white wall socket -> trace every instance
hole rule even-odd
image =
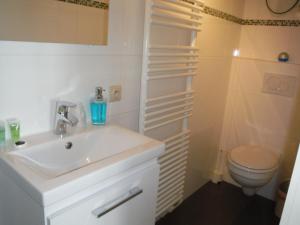
[[[112,102],[116,102],[121,100],[122,96],[122,86],[120,85],[112,85],[111,87],[110,85],[109,96],[109,101]]]

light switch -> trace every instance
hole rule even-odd
[[[266,73],[264,76],[263,86],[262,91],[263,93],[274,94],[289,97],[294,97],[297,86],[297,79],[295,76],[291,76],[278,74]]]
[[[120,85],[112,85],[114,86],[110,86],[109,101],[112,102],[116,102],[121,100],[122,96],[122,86]]]

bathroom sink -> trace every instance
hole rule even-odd
[[[43,206],[47,206],[73,195],[94,185],[101,183],[105,184],[107,179],[110,179],[126,171],[130,171],[140,167],[146,167],[157,163],[157,159],[163,152],[165,147],[163,143],[122,127],[114,125],[108,125],[104,126],[90,126],[83,129],[77,130],[68,136],[61,138],[57,135],[51,132],[25,137],[26,145],[18,148],[9,147],[4,150],[0,151],[0,171],[13,179],[15,183],[30,195],[36,201]]]
[[[143,148],[152,140],[146,137],[117,126],[107,126],[98,128],[92,127],[89,129],[69,137],[61,139],[60,138],[47,142],[30,146],[17,150],[8,152],[8,156],[14,160],[16,160],[26,165],[36,172],[41,173],[51,178],[59,176],[89,165],[106,159],[112,156],[116,155],[134,148]]]
[[[3,151],[0,151],[0,171],[13,179],[15,183],[30,195],[35,201],[44,206],[48,206],[88,188],[100,184],[106,184],[106,180],[111,179],[127,172],[157,164],[157,159],[163,152],[165,147],[163,143],[122,127],[114,125],[107,125],[105,126],[91,126],[74,132],[69,136],[61,138],[52,132],[25,137],[26,145],[22,147],[15,148],[9,147]]]

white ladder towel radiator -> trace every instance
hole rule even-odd
[[[175,208],[183,199],[184,185],[189,145],[190,133],[188,126],[188,118],[192,115],[194,92],[192,89],[192,77],[197,75],[199,50],[196,46],[196,42],[197,34],[200,30],[203,8],[203,2],[199,0],[146,0],[144,40],[143,68],[141,86],[140,115],[139,128],[140,132],[148,136],[164,141],[166,144],[166,151],[160,158],[160,162],[161,166],[159,188],[157,199],[156,219],[159,218]]]

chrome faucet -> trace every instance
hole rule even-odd
[[[76,108],[77,106],[75,103],[63,101],[57,101],[56,103],[55,120],[54,127],[55,125],[54,132],[55,134],[60,135],[65,135],[67,132],[67,125],[71,126],[73,127],[77,125],[79,121],[78,120],[70,111],[71,108]]]

